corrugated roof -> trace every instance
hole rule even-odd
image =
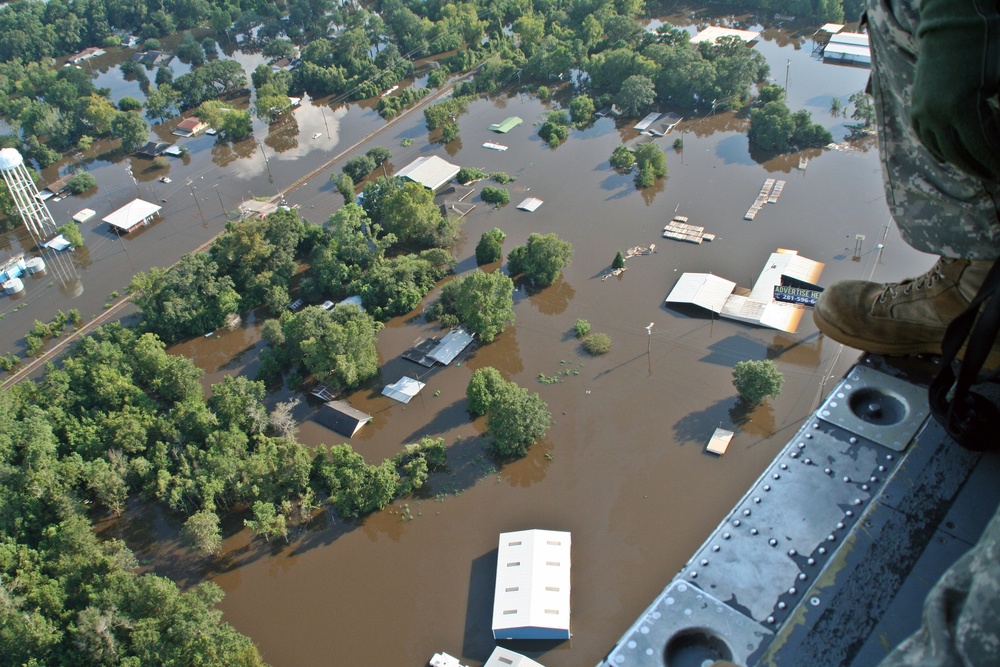
[[[159,205],[140,199],[135,199],[102,219],[113,227],[126,231],[129,231],[137,226],[150,217],[158,213],[162,209]]]
[[[524,200],[518,204],[516,208],[527,211],[532,212],[539,208],[543,202],[543,200],[533,197],[529,197]]]
[[[654,122],[660,118],[662,114],[659,112],[652,112],[647,115],[638,123],[634,127],[635,130],[643,131],[650,127]]]
[[[759,38],[760,32],[733,29],[716,26],[709,26],[690,39],[691,43],[710,42],[716,42],[719,38],[729,36],[736,36],[748,43]]]
[[[520,117],[512,116],[499,123],[490,124],[489,129],[492,131],[500,133],[506,133],[523,123],[523,121]]]
[[[419,183],[425,187],[436,191],[452,180],[460,172],[460,167],[451,163],[437,156],[424,156],[415,160],[396,173],[396,176]]]
[[[869,46],[863,46],[847,44],[835,44],[831,43],[824,49],[823,54],[825,58],[845,60],[867,63],[871,63],[871,55]]]
[[[382,394],[405,404],[409,402],[419,391],[425,387],[425,383],[416,380],[407,376],[403,376],[400,380],[383,388]]]
[[[323,404],[315,419],[325,426],[346,437],[352,437],[363,425],[372,420],[372,416],[354,408],[345,401],[335,400]]]
[[[501,534],[499,539],[497,572],[492,627],[495,638],[529,637],[539,639],[550,638],[557,639],[570,637],[570,604],[571,534],[567,532],[534,529]]]
[[[474,340],[473,336],[458,328],[449,332],[427,356],[432,359],[444,365],[448,365]]]
[[[497,646],[486,662],[483,667],[544,667],[543,665],[525,656],[503,647]]]
[[[736,283],[709,273],[684,273],[666,298],[666,303],[688,303],[700,306],[717,313],[721,313],[728,299],[736,287]]]

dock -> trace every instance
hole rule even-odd
[[[753,220],[760,209],[768,202],[771,191],[775,184],[775,178],[767,178],[764,183],[754,202],[748,210],[744,217],[745,220]]]
[[[778,198],[783,190],[786,183],[786,180],[777,180],[768,198],[768,203],[773,204],[777,203]]]
[[[687,222],[688,218],[684,216],[675,216],[664,228],[662,237],[691,243],[700,244],[704,241],[712,241],[716,238],[714,234],[706,233],[703,226],[694,225]]]

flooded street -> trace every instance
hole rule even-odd
[[[421,155],[439,155],[456,163],[514,175],[510,204],[495,210],[474,194],[457,253],[460,273],[475,268],[474,248],[482,233],[496,226],[506,232],[505,253],[535,232],[554,232],[574,246],[573,262],[556,284],[535,294],[521,287],[515,295],[516,326],[447,367],[429,371],[399,357],[415,340],[438,332],[417,316],[396,318],[379,335],[381,377],[347,398],[375,418],[350,443],[374,463],[425,435],[444,437],[448,447],[448,472],[434,475],[419,497],[396,504],[356,525],[320,518],[285,544],[268,544],[236,530],[242,517],[232,517],[224,555],[209,563],[178,547],[175,526],[156,509],[132,507],[130,521],[105,523],[102,534],[124,536],[148,566],[188,584],[209,578],[225,588],[224,618],[257,643],[266,661],[276,667],[344,665],[418,667],[439,650],[477,666],[495,646],[490,631],[498,533],[531,528],[572,531],[572,641],[554,645],[515,646],[549,667],[588,667],[597,663],[712,530],[857,355],[819,336],[808,314],[793,335],[665,308],[662,301],[683,271],[712,272],[750,288],[772,251],[785,247],[827,264],[820,284],[846,278],[894,279],[925,270],[933,260],[906,247],[889,221],[876,150],[810,150],[807,170],[798,170],[798,153],[758,165],[748,153],[745,122],[727,113],[686,120],[660,143],[667,152],[669,176],[650,191],[636,191],[631,177],[613,173],[607,160],[616,145],[636,135],[631,125],[601,118],[553,151],[534,133],[547,105],[525,94],[508,93],[475,102],[458,119],[462,139],[445,147],[430,144],[421,113],[402,119],[371,143],[390,148],[394,170]],[[193,151],[187,159],[171,161],[169,185],[133,166],[139,185],[106,175],[125,165],[94,162],[94,176],[122,184],[120,189],[51,205],[59,222],[86,205],[104,212],[137,196],[164,200],[164,220],[123,241],[91,223],[85,231],[88,247],[75,255],[86,291],[74,300],[40,285],[28,287],[35,306],[98,312],[109,292],[128,283],[129,268],[167,265],[223,229],[222,209],[233,210],[243,196],[272,194],[384,124],[368,105],[325,111],[329,134],[320,107],[304,104],[285,127],[257,133],[263,142],[220,148],[210,136],[181,141]],[[533,447],[526,458],[496,470],[484,455],[483,420],[470,422],[463,395],[473,369],[491,365],[547,401],[555,422],[545,441]],[[869,70],[823,64],[811,57],[811,42],[780,46],[766,37],[755,47],[767,56],[779,84],[789,74],[790,108],[806,108],[841,141],[846,121],[828,115],[831,97],[846,99],[865,85]],[[259,345],[254,318],[244,327],[173,347],[206,369],[206,386],[227,374],[255,372]],[[739,407],[730,369],[739,360],[772,358],[786,378],[782,395],[748,413]],[[321,224],[341,202],[325,173],[288,195],[306,219]],[[717,236],[716,241],[698,246],[661,238],[662,228],[676,212]],[[613,339],[609,355],[587,357],[570,330],[579,317]],[[338,443],[343,439],[310,420],[317,404],[312,399],[296,408],[305,444]],[[768,176],[788,180],[780,199],[748,223],[742,217]],[[406,374],[428,384],[407,406],[379,395],[382,387]],[[630,259],[623,276],[602,281],[617,251],[652,243],[656,253]],[[737,432],[725,457],[704,454],[709,435],[719,425]],[[7,341],[30,327],[29,309],[2,320]],[[498,140],[486,127],[515,114],[525,123]],[[545,201],[533,214],[514,208],[528,195]],[[865,235],[859,260],[852,259],[857,234]],[[484,149],[485,141],[501,141],[507,152]],[[539,373],[561,379],[552,385],[538,382]],[[679,132],[684,152],[670,148]]]

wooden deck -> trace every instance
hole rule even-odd
[[[691,243],[700,244],[704,241],[711,241],[715,239],[715,234],[705,233],[703,226],[694,225],[687,222],[688,218],[683,216],[675,216],[664,228],[662,237]]]

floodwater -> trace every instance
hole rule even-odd
[[[490,628],[498,533],[535,527],[573,532],[572,641],[513,646],[550,667],[594,666],[696,549],[857,355],[821,337],[807,316],[793,335],[665,308],[664,298],[683,271],[712,272],[749,287],[775,248],[790,248],[827,265],[821,283],[847,278],[893,279],[924,270],[933,260],[907,248],[889,222],[875,150],[811,150],[807,170],[797,170],[798,154],[759,164],[747,152],[744,121],[725,113],[684,121],[684,153],[671,150],[673,135],[662,141],[668,152],[669,177],[648,192],[635,191],[630,177],[611,172],[607,160],[614,147],[635,134],[628,126],[601,119],[553,151],[535,135],[535,125],[549,106],[516,92],[476,102],[458,119],[462,139],[446,147],[431,145],[419,115],[392,126],[373,143],[393,149],[395,169],[419,155],[440,154],[457,163],[516,175],[509,205],[495,209],[475,196],[457,252],[460,272],[474,269],[474,246],[483,232],[497,226],[506,232],[505,251],[525,241],[530,232],[554,232],[574,245],[573,263],[555,285],[536,293],[520,287],[515,296],[516,326],[451,366],[430,372],[399,357],[414,340],[436,331],[416,316],[397,318],[379,335],[382,376],[347,398],[375,418],[350,443],[373,463],[426,435],[445,438],[449,471],[434,476],[421,495],[395,504],[359,524],[335,522],[325,515],[290,536],[290,543],[268,544],[237,531],[242,517],[230,517],[224,555],[212,561],[196,559],[178,546],[175,520],[152,508],[132,507],[127,521],[106,521],[101,534],[125,537],[149,567],[191,584],[208,578],[225,588],[224,618],[256,641],[268,663],[280,667],[322,665],[419,666],[439,650],[480,665],[493,649]],[[217,150],[203,137],[189,167],[177,167],[166,219],[125,243],[134,262],[163,264],[219,231],[220,204],[197,194],[211,222],[202,226],[183,179],[192,178],[199,193],[217,186],[234,203],[240,190],[268,184],[255,146],[224,169],[202,159]],[[553,414],[554,427],[526,458],[495,469],[484,455],[483,420],[469,421],[463,391],[474,369],[489,365],[543,397]],[[812,59],[808,42],[778,44],[765,38],[758,46],[781,76],[789,71],[791,108],[807,108],[840,139],[844,120],[829,117],[829,100],[863,89],[868,70],[825,65]],[[207,369],[206,385],[230,373],[254,373],[259,344],[254,317],[244,327],[174,347]],[[786,378],[782,395],[751,411],[741,408],[731,383],[731,368],[738,360],[772,358]],[[319,111],[296,110],[298,146],[271,158],[276,187],[288,182],[331,151],[308,151]],[[323,175],[289,196],[308,220],[321,223],[340,202]],[[718,237],[697,247],[660,238],[662,228],[676,211]],[[579,317],[613,338],[611,353],[589,359],[570,332]],[[742,217],[768,176],[788,180],[780,199],[748,223]],[[382,386],[406,374],[428,383],[422,393],[405,406],[379,395]],[[303,443],[338,443],[343,439],[309,420],[316,405],[307,400],[296,408]],[[108,237],[90,252],[123,283],[127,281],[118,239]],[[337,122],[341,148],[374,125],[357,105]],[[602,281],[617,250],[653,243],[656,254],[630,259],[622,276]],[[738,432],[725,457],[704,454],[709,435],[720,425]],[[499,139],[485,128],[511,114],[526,123]],[[520,212],[514,205],[528,195],[545,201],[535,213]],[[502,153],[480,147],[489,140],[510,146]],[[553,385],[538,382],[538,374],[560,377]],[[865,236],[858,259],[853,257],[858,234]],[[403,138],[416,139],[410,149],[399,148]]]

